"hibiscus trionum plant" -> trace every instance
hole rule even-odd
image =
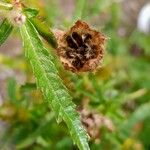
[[[13,1],[0,2],[0,6],[1,12],[4,18],[0,26],[0,45],[2,45],[15,27],[19,29],[22,41],[25,52],[25,56],[32,67],[33,72],[36,80],[37,87],[41,90],[43,94],[45,99],[51,107],[55,114],[57,120],[59,123],[62,119],[67,125],[70,133],[75,144],[82,150],[89,150],[88,140],[88,136],[81,122],[78,114],[75,109],[75,105],[73,104],[72,99],[62,81],[58,75],[58,72],[53,62],[53,57],[49,52],[43,45],[40,36],[44,38],[51,46],[52,48],[56,49],[58,56],[63,64],[65,69],[75,72],[92,71],[96,68],[103,57],[104,49],[103,47],[106,37],[100,33],[96,31],[91,29],[86,23],[81,21],[77,21],[74,27],[66,33],[58,30],[54,33],[50,30],[48,26],[42,24],[37,17],[38,11],[35,9],[29,8],[23,3],[18,0],[11,0]]]

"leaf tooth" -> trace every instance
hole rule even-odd
[[[57,123],[63,122],[62,121],[62,113],[61,108],[60,106],[58,113],[58,115],[56,119]]]

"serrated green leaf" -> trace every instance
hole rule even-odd
[[[12,31],[13,27],[8,21],[7,19],[4,19],[0,26],[0,46],[3,44],[8,37]]]
[[[42,92],[45,98],[50,105],[56,116],[58,120],[64,120],[68,127],[73,140],[77,144],[80,149],[81,150],[89,150],[88,141],[87,143],[88,137],[82,125],[78,114],[75,109],[75,105],[71,101],[72,99],[68,92],[66,88],[63,84],[62,81],[58,75],[58,72],[52,60],[53,59],[50,55],[47,49],[44,48],[42,43],[39,37],[38,33],[32,23],[28,20],[25,24],[20,27],[20,31],[22,36],[23,41],[25,50],[25,54],[28,59],[29,60],[33,70],[37,82],[37,86]]]
[[[31,18],[31,20],[30,20],[32,23],[36,28],[40,35],[54,48],[57,48],[57,43],[56,39],[54,35],[50,29],[49,26],[44,23],[42,23],[39,19],[35,18]]]
[[[24,10],[23,8],[23,12],[28,18],[32,18],[38,15],[39,11],[37,9],[31,8],[25,8]]]

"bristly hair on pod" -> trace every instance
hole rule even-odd
[[[105,51],[104,45],[106,41],[106,36],[99,32],[95,30],[90,28],[88,24],[80,20],[78,20],[75,24],[68,32],[64,32],[54,31],[57,39],[58,40],[58,44],[57,53],[60,58],[60,60],[67,71],[68,70],[69,70],[73,72],[82,72],[93,71],[99,66],[104,55],[104,51]]]

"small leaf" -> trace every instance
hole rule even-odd
[[[49,26],[48,26],[44,23],[42,23],[39,19],[33,18],[29,21],[31,21],[33,25],[34,25],[41,36],[54,48],[57,48],[57,43],[56,39],[54,35],[50,29]]]
[[[19,88],[23,91],[29,91],[37,89],[37,87],[35,83],[27,83],[23,85]]]
[[[12,31],[13,27],[8,21],[7,19],[4,19],[0,26],[0,46],[3,44],[8,37]]]
[[[17,100],[17,95],[16,97],[17,91],[16,93],[17,89],[17,84],[15,79],[14,78],[10,78],[8,81],[7,86],[7,90],[9,98],[12,102],[16,102]]]
[[[23,42],[25,50],[25,55],[28,59],[32,67],[37,82],[37,86],[42,92],[45,98],[50,105],[52,109],[57,117],[58,121],[63,119],[66,123],[69,129],[71,135],[74,141],[78,146],[81,150],[89,150],[88,141],[87,143],[88,138],[87,134],[84,129],[81,122],[78,114],[75,109],[75,106],[71,100],[72,99],[68,92],[66,88],[63,84],[62,81],[58,75],[58,72],[53,62],[52,61],[53,57],[50,54],[47,49],[44,48],[42,43],[39,37],[38,33],[31,22],[28,20],[20,29],[21,34],[23,39]]]
[[[32,18],[38,15],[39,11],[37,9],[31,8],[25,8],[23,11],[23,12],[28,18]]]
[[[2,2],[0,2],[0,11],[1,9],[4,10],[11,10],[13,7],[13,5],[8,3]]]

